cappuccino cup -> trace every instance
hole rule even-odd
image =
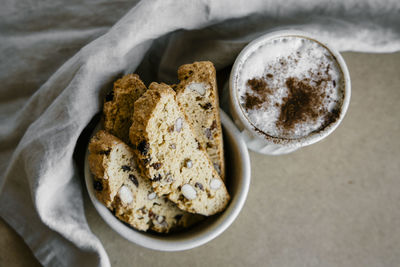
[[[350,101],[351,87],[349,72],[344,60],[338,52],[309,33],[297,31],[279,31],[266,34],[248,44],[237,57],[232,69],[229,82],[230,104],[230,109],[232,116],[242,135],[249,149],[263,154],[274,155],[290,153],[301,147],[310,145],[319,141],[331,134],[339,125],[345,115]]]

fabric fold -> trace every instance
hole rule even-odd
[[[104,1],[85,3],[84,7],[61,0],[54,5],[68,8],[68,16],[46,16],[50,19],[45,26],[37,17],[48,9],[58,14],[55,7],[29,10],[28,5],[18,14],[11,0],[5,4],[1,12],[0,29],[8,27],[1,35],[0,52],[6,59],[0,63],[0,79],[3,85],[0,104],[5,113],[0,115],[0,216],[20,234],[42,264],[46,266],[110,266],[109,258],[99,239],[90,231],[84,214],[82,194],[86,194],[86,189],[82,188],[73,159],[73,154],[79,137],[94,115],[101,110],[102,98],[111,87],[113,81],[122,74],[137,71],[145,81],[176,82],[176,70],[179,65],[197,60],[210,60],[214,62],[218,70],[230,66],[241,49],[250,41],[268,31],[284,28],[309,31],[339,49],[367,52],[392,52],[400,50],[400,3],[396,1],[338,1],[327,3],[316,1],[298,1],[291,0],[283,2],[255,0],[247,1],[206,0],[186,1],[159,0],[139,2],[107,31],[113,22],[107,15],[115,16],[116,9],[122,16],[128,3],[113,4],[110,10]],[[17,103],[19,108],[10,108],[7,103]],[[77,53],[61,65],[71,54],[72,50]],[[95,19],[91,19],[89,10],[93,10]],[[63,36],[64,43],[53,36]],[[33,24],[20,27],[19,22]],[[30,96],[23,104],[20,99]],[[88,40],[94,40],[81,48]]]

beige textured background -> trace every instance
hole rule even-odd
[[[100,218],[86,196],[85,207],[88,220],[93,232],[99,236],[107,251],[113,266],[210,266],[246,266],[250,265],[275,266],[399,266],[400,262],[400,53],[390,54],[375,54],[343,53],[352,78],[352,98],[348,112],[340,127],[327,139],[289,155],[273,157],[251,153],[252,179],[248,199],[240,215],[230,228],[219,237],[206,245],[189,251],[171,253],[150,251],[130,243],[112,231]],[[40,266],[20,237],[0,218],[0,266]]]

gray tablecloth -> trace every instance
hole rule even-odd
[[[363,1],[347,0],[329,1],[306,0],[268,1],[256,0],[239,1],[209,0],[187,1],[157,0],[136,2],[95,0],[87,1],[70,1],[60,0],[50,1],[6,0],[1,2],[0,15],[0,174],[0,214],[22,237],[42,264],[46,266],[109,266],[109,261],[103,246],[89,228],[84,215],[82,196],[85,192],[73,158],[79,136],[95,114],[100,111],[103,97],[114,79],[125,73],[137,71],[146,82],[155,81],[172,82],[176,80],[176,70],[179,65],[197,60],[210,60],[214,62],[218,70],[230,66],[238,53],[248,42],[267,31],[278,29],[299,29],[313,33],[340,50],[348,50],[368,52],[391,52],[400,50],[400,2],[396,0],[388,1]],[[128,10],[127,14],[117,21]]]

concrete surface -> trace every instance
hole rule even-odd
[[[343,53],[349,68],[352,81],[352,98],[348,112],[343,122],[333,134],[321,142],[284,156],[267,156],[251,153],[252,179],[249,195],[242,212],[230,228],[218,238],[203,246],[189,251],[170,253],[152,251],[130,243],[115,233],[101,220],[86,195],[85,206],[88,221],[94,233],[98,235],[108,253],[113,266],[216,266],[374,266],[399,266],[400,262],[400,85],[400,53],[390,54],[375,54]],[[0,266],[39,266],[29,249],[14,231],[0,219]]]

